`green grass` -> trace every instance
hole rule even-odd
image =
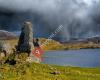
[[[100,80],[100,68],[90,68],[92,69],[85,68],[81,68],[69,67],[53,66],[43,64],[29,63],[21,63],[13,66],[6,64],[1,66],[0,69],[0,80]]]
[[[15,65],[3,64],[0,66],[0,80],[100,80],[100,68],[86,68],[70,67],[65,66],[67,67],[65,67],[53,65],[41,64],[35,63],[31,63],[25,62],[26,56],[27,58],[27,54],[21,54],[17,59],[15,55],[15,60],[17,61]],[[9,59],[14,58],[11,54],[8,58],[9,58]],[[6,57],[4,60],[3,58],[3,62],[7,59]]]

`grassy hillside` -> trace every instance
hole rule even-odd
[[[41,47],[43,50],[63,50],[64,48],[64,46],[58,42],[54,40],[50,40],[47,42],[46,42],[47,40],[48,39],[43,38],[39,38],[40,42],[40,46],[41,45],[45,43],[46,43],[45,45]],[[9,43],[10,44],[12,48],[16,45],[17,45],[18,41],[18,39],[13,39],[9,40],[3,40],[4,43]]]
[[[26,56],[28,55],[24,54],[22,54],[18,57],[20,58],[15,58],[16,62],[17,61],[15,65],[11,65],[2,63],[2,65],[0,67],[0,80],[100,80],[100,68],[86,68],[70,67],[65,67],[59,66],[49,65],[43,64],[31,63],[25,62]],[[3,61],[7,59],[5,59],[4,58],[2,62],[5,62]],[[10,59],[12,58],[10,55]]]
[[[79,49],[93,49],[100,48],[100,43],[96,44],[97,43],[88,42],[90,43],[83,43],[71,44],[64,44],[63,47],[64,45],[64,50],[69,50],[76,49],[74,50]]]
[[[41,46],[42,44],[46,44],[41,47],[43,50],[69,50],[76,49],[74,50],[79,49],[89,49],[90,48],[91,49],[100,48],[100,43],[97,44],[97,43],[90,42],[86,43],[72,43],[74,44],[69,43],[65,44],[61,44],[60,42],[53,40],[48,40],[44,38],[39,38]],[[17,44],[18,40],[19,39],[13,39],[9,40],[2,40],[6,43],[8,43],[13,47]]]

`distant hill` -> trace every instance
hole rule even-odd
[[[78,39],[73,39],[69,41],[61,42],[60,43],[65,44],[72,43],[70,44],[81,43],[87,43],[91,42],[96,43],[100,43],[100,37],[90,37],[90,38]]]
[[[100,37],[90,37],[92,38],[88,38],[84,41],[91,42],[89,41],[96,43],[100,43]]]
[[[4,30],[0,30],[0,40],[5,40],[14,39],[18,37],[14,34],[10,32]]]
[[[60,42],[65,48],[65,50],[76,49],[74,50],[79,49],[95,49],[100,48],[100,37],[89,37],[91,38],[78,39],[74,39],[69,41],[61,42]]]

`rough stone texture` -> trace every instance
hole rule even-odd
[[[33,36],[32,23],[30,22],[25,22],[21,30],[21,32],[18,44],[17,49],[17,51],[22,52],[26,52],[30,53],[33,47]]]
[[[6,51],[7,54],[11,54],[11,47],[9,43],[6,43],[2,45],[2,52],[3,50]]]
[[[0,58],[6,57],[5,56],[5,55],[2,51],[0,54]]]
[[[6,57],[7,55],[11,54],[11,48],[10,44],[2,42],[0,42],[0,58]]]

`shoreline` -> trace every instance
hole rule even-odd
[[[81,49],[75,49],[63,50],[44,50],[45,52],[54,51],[65,51],[76,50],[87,50],[87,49],[91,50],[93,48],[85,48]],[[100,48],[95,48],[92,50],[96,49],[100,49]]]

